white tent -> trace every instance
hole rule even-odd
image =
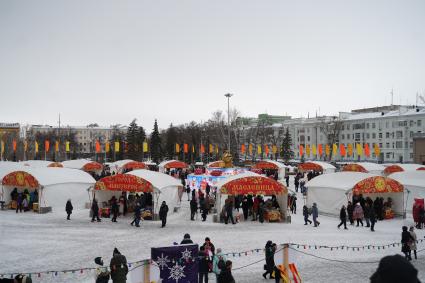
[[[405,198],[406,210],[410,212],[412,211],[413,204],[415,198],[421,198],[425,199],[425,171],[420,170],[418,171],[411,171],[397,172],[390,175],[390,179],[391,178],[397,181],[402,184],[405,188]]]
[[[303,166],[305,168],[304,171],[313,170],[314,168],[312,167],[317,167],[321,171],[324,173],[331,173],[335,172],[336,168],[336,167],[329,163],[320,161],[307,161],[304,163],[302,163],[298,165],[299,171],[302,170]]]
[[[359,166],[362,169],[368,172],[365,173],[377,174],[378,175],[382,175],[383,172],[385,168],[383,165],[375,163],[369,162],[356,162],[354,163],[349,163],[345,166],[344,167],[343,171],[351,171],[349,170],[345,170],[345,168],[348,168],[353,165],[355,167]]]
[[[20,162],[21,164],[25,166],[36,167],[52,167],[50,166],[58,167],[62,167],[61,163],[57,162],[50,161],[44,160],[26,160],[28,161],[24,161]]]
[[[421,170],[425,170],[425,165],[415,164],[402,164],[398,163],[396,164],[390,164],[387,166],[386,167],[384,171],[385,174],[388,175],[392,174],[396,172],[411,171]]]
[[[95,172],[98,174],[100,174],[102,170],[102,166],[101,164],[90,160],[84,159],[77,159],[75,160],[71,160],[63,161],[62,164],[64,168],[77,169],[82,170]],[[87,170],[88,168],[87,169],[88,166],[93,167],[90,165],[94,165],[94,169]]]
[[[284,179],[284,178],[286,174],[286,170],[288,170],[288,173],[291,167],[284,164],[280,162],[273,160],[267,159],[265,159],[260,161],[252,167],[256,168],[257,166],[262,169],[274,169],[278,171],[278,179],[280,180]],[[267,164],[269,164],[272,166],[269,168],[267,168]]]
[[[181,161],[175,160],[166,160],[162,162],[158,165],[159,168],[159,172],[165,172],[168,167],[168,169],[173,168],[186,168],[187,166],[187,164]]]
[[[342,205],[347,205],[348,200],[351,200],[353,188],[360,182],[366,179],[379,176],[375,174],[356,172],[336,172],[338,173],[323,174],[316,177],[307,182],[306,187],[308,188],[307,199],[307,205],[311,207],[313,203],[317,203],[319,209],[319,213],[323,214],[338,215]],[[404,211],[403,198],[403,193],[391,193],[387,192],[383,193],[363,194],[364,197],[368,196],[374,199],[379,196],[384,198],[391,197],[394,203],[393,208],[394,213],[401,215]],[[385,180],[390,178],[379,177]]]
[[[10,171],[5,175],[1,174],[3,184],[2,188],[4,200],[7,204],[11,199],[10,193],[16,186],[20,192],[27,188],[30,191],[37,189],[39,194],[39,207],[51,207],[63,210],[68,199],[72,200],[73,205],[75,209],[83,208],[88,198],[88,190],[96,181],[86,172],[79,170],[63,168],[56,168],[42,167],[34,168],[26,166],[23,166]],[[15,184],[11,185],[7,180],[16,176],[17,183],[24,175],[28,175],[36,181],[36,187],[28,187],[23,182],[21,186]]]

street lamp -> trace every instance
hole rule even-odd
[[[228,93],[223,96],[227,97],[228,103],[228,151],[230,154],[230,97],[234,96],[232,95],[234,94]]]

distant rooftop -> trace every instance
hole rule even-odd
[[[18,123],[0,123],[0,128],[8,128],[12,129],[16,128],[18,129],[20,128],[20,124]]]
[[[386,106],[379,106],[367,108],[357,109],[352,110],[351,112],[354,113],[363,113],[382,112],[386,112],[398,110],[402,108],[406,108],[408,109],[415,108],[415,106],[409,105],[388,105]]]

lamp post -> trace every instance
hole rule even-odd
[[[232,95],[234,94],[228,93],[223,96],[227,97],[228,103],[228,151],[230,154],[230,97],[234,96]]]

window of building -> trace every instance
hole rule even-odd
[[[397,131],[396,134],[396,138],[402,138],[403,136],[403,132],[401,131]]]
[[[350,130],[350,124],[347,124],[347,130]]]
[[[413,159],[413,153],[410,153],[410,159]]]
[[[386,158],[391,158],[391,153],[389,152],[386,153]]]
[[[376,133],[372,133],[372,138],[375,139],[376,137]]]
[[[405,141],[405,143],[404,148],[408,148],[409,145],[407,141]]]
[[[397,141],[396,144],[396,148],[399,149],[403,147],[403,145],[402,141]]]
[[[379,133],[379,138],[382,139],[382,133]]]
[[[414,123],[413,119],[412,121],[411,119],[409,124],[411,128],[412,127]]]
[[[343,139],[344,141],[345,136],[343,133],[341,136],[342,141]]]
[[[410,146],[408,147],[413,148],[413,142],[410,142]]]
[[[421,126],[421,120],[417,120],[417,125],[418,127]]]
[[[399,121],[398,124],[399,127],[407,126],[407,121]]]
[[[344,130],[344,126],[345,128],[344,123],[341,128],[341,130]]]
[[[354,136],[355,141],[360,141],[360,133],[355,133],[355,138]]]
[[[364,124],[362,123],[358,124],[353,124],[353,130],[360,129],[364,129]]]
[[[369,129],[369,123],[366,123],[366,128]]]
[[[392,148],[395,148],[395,143],[393,141],[392,146]]]
[[[307,136],[307,141],[310,142],[310,136]]]
[[[413,136],[413,131],[410,131],[410,135],[409,135],[411,139]]]
[[[372,127],[373,129],[376,128],[376,124],[374,123],[372,123]]]
[[[390,143],[386,143],[386,148],[390,148]]]
[[[368,133],[366,133],[366,138],[369,139],[370,138],[370,134]]]
[[[381,143],[379,143],[379,148],[382,148],[383,144]]]
[[[389,138],[390,137],[390,133],[388,132],[386,132],[386,138]]]

